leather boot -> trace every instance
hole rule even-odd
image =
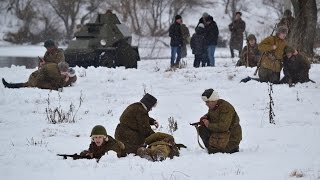
[[[2,78],[2,82],[5,87],[10,88],[18,88],[25,87],[24,83],[10,83],[6,82],[4,78]]]

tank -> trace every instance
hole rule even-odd
[[[109,67],[124,66],[127,68],[137,68],[137,62],[140,58],[137,46],[131,46],[132,37],[128,27],[123,24],[121,24],[117,16],[112,13],[108,12],[105,14],[98,14],[95,22],[88,23],[81,27],[79,31],[75,33],[75,39],[70,42],[65,52],[65,58],[70,66],[81,66],[87,68],[88,66],[92,66],[96,67],[101,66]]]

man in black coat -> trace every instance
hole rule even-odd
[[[181,57],[181,48],[183,44],[183,39],[181,30],[182,18],[180,15],[176,15],[175,18],[175,22],[170,26],[169,31],[169,35],[171,39],[170,43],[171,49],[171,67],[179,66],[179,64]],[[176,56],[177,54],[177,58]]]
[[[205,38],[205,33],[204,24],[200,23],[196,29],[194,30],[196,31],[192,36],[190,45],[192,50],[192,52],[195,56],[193,66],[197,68],[198,67],[200,66],[200,62],[202,63],[202,67],[204,67],[206,63],[206,58],[207,48]]]
[[[207,32],[205,34],[207,49],[209,61],[208,66],[215,66],[215,50],[217,43],[219,32],[216,22],[214,21],[212,16],[209,15],[206,19],[205,31]]]

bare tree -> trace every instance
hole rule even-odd
[[[289,44],[295,47],[299,50],[304,52],[310,57],[314,56],[313,48],[315,39],[316,31],[317,17],[317,13],[316,0],[291,0],[292,3],[294,8],[295,17],[295,21],[294,21],[292,30],[288,39]]]
[[[225,14],[229,14],[229,16],[231,20],[232,21],[233,21],[235,17],[235,13],[239,11],[242,11],[243,10],[242,3],[241,5],[240,0],[224,0],[225,10]]]
[[[36,18],[37,14],[34,8],[34,0],[12,0],[7,3],[8,10],[13,11],[14,15],[20,20],[22,24],[19,29],[18,32],[9,32],[4,36],[4,40],[11,42],[18,43],[22,43],[29,42],[29,40],[34,38],[34,36],[31,32],[30,29],[32,26],[33,20]]]
[[[88,15],[92,14],[93,12],[97,11],[98,8],[102,0],[45,0],[51,7],[59,18],[61,19],[64,25],[66,33],[66,39],[67,41],[72,39],[77,20],[81,18],[81,23],[84,23],[85,20],[87,20]],[[87,12],[83,17],[79,17],[80,15],[80,10],[82,10],[83,9],[87,11]]]
[[[182,15],[188,8],[195,6],[203,5],[203,3],[209,3],[208,1],[202,0],[147,0],[121,0],[117,1],[111,0],[107,2],[108,6],[116,12],[122,15],[123,22],[127,23],[131,28],[134,33],[141,36],[149,35],[154,36],[161,36],[167,34],[170,25],[173,21],[176,14]],[[169,16],[165,15],[169,14]]]

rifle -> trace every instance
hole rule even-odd
[[[199,126],[204,124],[203,123],[202,121],[198,121],[200,122],[191,123],[189,124],[195,127],[197,132],[197,141],[199,146],[203,149],[205,149],[201,144],[199,140]]]
[[[190,123],[191,126],[198,126],[203,125],[203,122],[201,120],[200,122]]]
[[[79,155],[76,153],[72,155],[66,154],[57,154],[57,156],[61,156],[64,158],[62,159],[67,159],[67,157],[71,157],[74,159],[72,160],[83,159],[92,159],[92,157],[88,156],[83,156]]]
[[[263,52],[257,64],[257,67],[254,73],[254,75],[256,75],[261,65],[261,60],[263,56],[264,56],[266,52]],[[276,23],[270,36],[272,36],[277,26],[277,23]]]

